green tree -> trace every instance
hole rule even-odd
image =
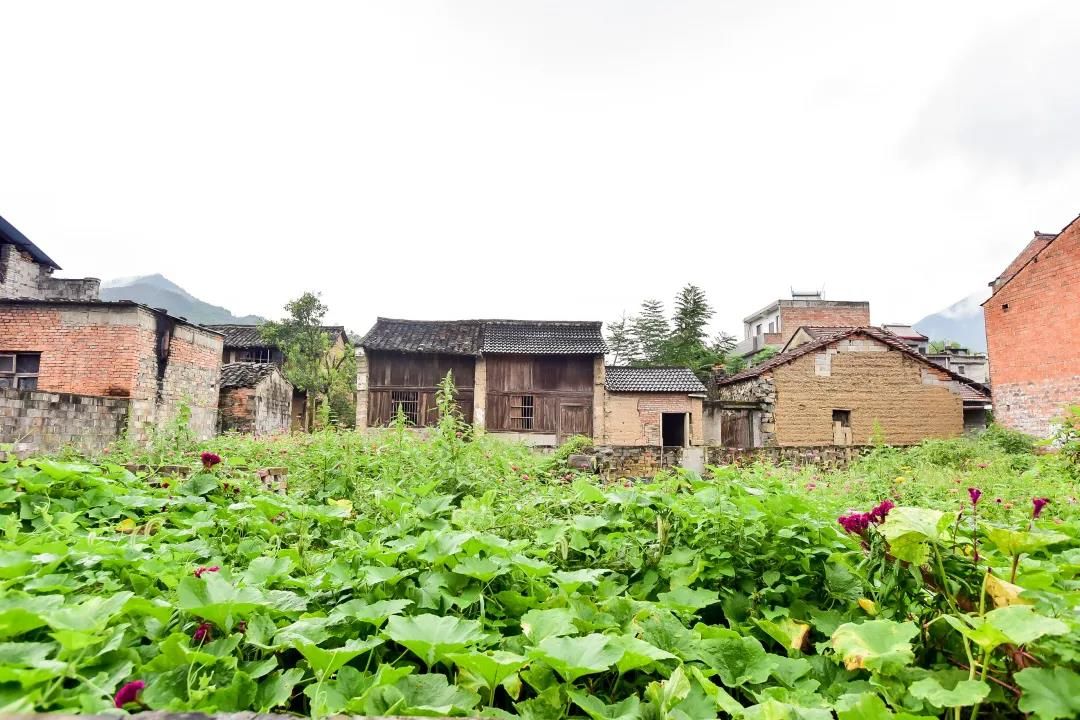
[[[607,341],[614,364],[619,365],[630,364],[636,361],[639,355],[638,344],[631,321],[624,313],[618,321],[608,324],[608,330]]]
[[[323,412],[342,424],[351,425],[354,419],[349,414],[355,398],[355,355],[349,345],[342,351],[333,351],[330,334],[323,329],[323,319],[328,309],[317,293],[307,292],[285,305],[286,318],[279,322],[269,322],[261,326],[261,334],[268,343],[280,348],[285,357],[284,374],[294,387],[307,393],[309,423],[315,418],[317,408],[324,405]]]
[[[671,330],[666,316],[663,302],[655,299],[648,299],[643,302],[639,312],[632,322],[632,333],[640,353],[638,361],[643,364],[656,364],[662,361],[669,338]]]
[[[753,355],[750,361],[750,366],[756,366],[779,354],[779,350],[774,346],[765,346],[764,348]]]
[[[929,343],[928,349],[930,354],[938,354],[943,353],[950,349],[958,349],[962,346],[957,342],[946,339],[939,339]]]

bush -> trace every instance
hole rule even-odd
[[[1026,434],[1003,427],[997,424],[991,424],[982,435],[981,439],[1004,452],[1011,455],[1028,454],[1034,451],[1034,439]]]
[[[912,455],[916,458],[931,465],[956,469],[961,469],[970,461],[977,457],[978,449],[975,444],[963,438],[957,439],[943,439],[927,440],[912,449]]]

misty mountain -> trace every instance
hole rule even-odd
[[[971,295],[938,312],[924,318],[913,325],[916,329],[933,340],[947,340],[954,341],[973,351],[985,351],[987,346],[983,313],[981,305],[989,295],[989,288]]]
[[[186,318],[190,321],[202,324],[255,324],[265,322],[265,318],[253,315],[237,316],[224,307],[217,306],[198,299],[160,274],[116,279],[103,283],[101,290],[101,300],[130,300],[155,308],[164,308],[172,315]]]

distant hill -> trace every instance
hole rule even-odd
[[[265,318],[253,315],[237,316],[224,307],[216,306],[198,299],[159,273],[140,277],[115,279],[102,284],[101,300],[130,300],[155,308],[163,308],[173,315],[185,318],[193,322],[203,324],[256,324],[265,322]]]
[[[989,287],[985,290],[975,293],[957,302],[945,309],[924,318],[913,325],[916,329],[933,340],[946,340],[954,341],[973,351],[986,351],[986,343],[984,319],[981,305],[989,296]]]

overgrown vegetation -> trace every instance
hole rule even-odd
[[[135,458],[115,450],[93,461],[62,462],[43,458],[0,464],[0,707],[5,712],[100,712],[112,707],[213,711],[282,711],[322,717],[335,713],[613,719],[780,718],[1075,717],[1080,709],[1079,529],[1068,455],[1035,455],[998,430],[972,440],[934,441],[907,451],[881,446],[846,471],[797,470],[764,466],[714,468],[708,480],[681,472],[643,481],[604,482],[566,468],[565,457],[589,445],[582,439],[553,457],[471,433],[454,415],[444,390],[441,423],[426,437],[400,426],[371,436],[332,431],[267,440],[231,436]],[[128,460],[181,461],[193,469],[186,477],[125,471]],[[288,495],[263,490],[259,469],[288,467]]]

